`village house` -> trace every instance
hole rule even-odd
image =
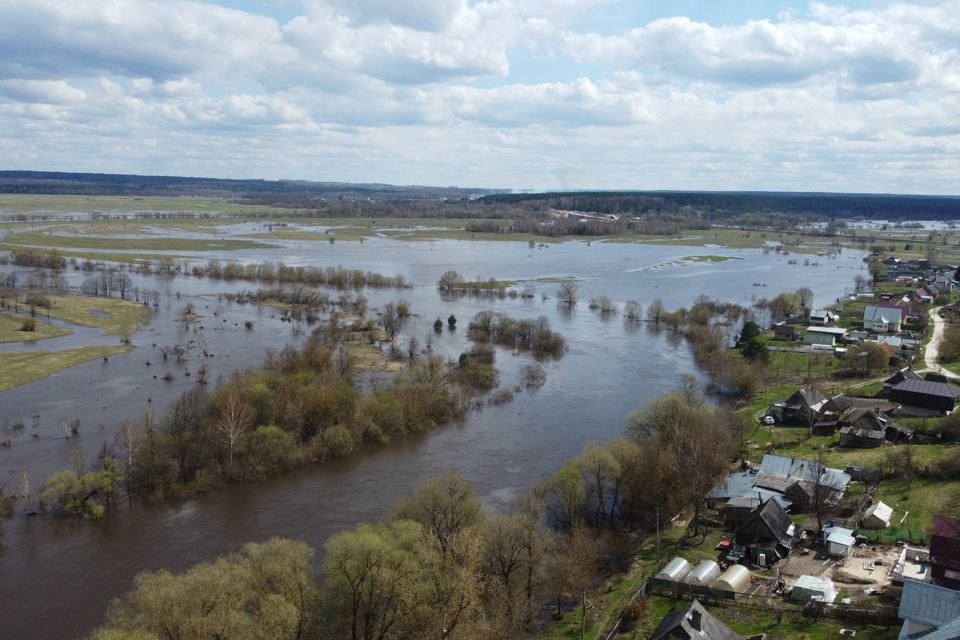
[[[799,538],[800,530],[792,521],[789,515],[776,500],[770,499],[755,508],[736,531],[735,540],[737,544],[747,548],[753,548],[760,561],[754,562],[760,566],[767,566],[787,557]]]
[[[808,317],[809,324],[816,326],[824,326],[837,321],[840,318],[835,314],[827,310],[819,309],[811,312]]]
[[[891,306],[868,306],[864,309],[863,318],[863,325],[865,330],[871,331],[877,333],[891,333],[895,334],[901,332],[902,324],[906,318],[906,310],[899,307]]]
[[[857,408],[851,410],[842,417],[841,423],[845,425],[840,431],[841,436],[840,447],[863,448],[880,447],[885,440],[894,444],[908,442],[912,439],[913,429],[897,423],[876,409]]]
[[[824,395],[811,386],[801,388],[785,400],[771,405],[770,412],[777,423],[794,426],[808,426],[817,420],[827,399]]]
[[[953,589],[960,589],[960,522],[938,514],[934,519],[930,545],[930,558],[932,578],[934,584]]]
[[[781,322],[774,325],[774,338],[780,340],[792,341],[796,339],[798,334],[796,326],[788,324],[784,322]]]
[[[955,640],[960,637],[960,592],[935,585],[912,580],[905,581],[897,616],[904,621],[898,638],[905,640]]]
[[[746,640],[743,636],[738,635],[718,619],[709,613],[698,600],[693,600],[690,604],[670,612],[666,615],[650,637],[653,640]]]

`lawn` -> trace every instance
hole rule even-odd
[[[148,322],[150,315],[149,310],[139,303],[115,298],[76,296],[50,296],[53,305],[49,312],[51,316],[84,326],[103,329],[105,334],[128,336],[137,331],[140,324]],[[46,315],[47,309],[42,309],[42,315]]]
[[[26,320],[30,319],[29,315],[0,312],[0,343],[38,340],[70,334],[69,329],[58,327],[43,321],[39,318],[33,318],[36,328],[32,331],[22,331],[21,328]]]
[[[39,380],[60,371],[94,359],[106,357],[129,351],[133,347],[125,346],[91,346],[51,352],[12,352],[0,353],[0,391]]]

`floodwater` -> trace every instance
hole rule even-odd
[[[620,304],[634,298],[645,306],[660,297],[668,309],[690,305],[699,294],[744,305],[807,285],[815,291],[815,304],[828,304],[848,290],[863,266],[860,252],[846,251],[834,258],[810,257],[817,265],[787,264],[791,257],[758,251],[631,244],[569,242],[535,249],[518,242],[425,241],[412,243],[376,237],[365,242],[309,243],[288,241],[282,249],[217,253],[217,258],[359,268],[408,278],[413,289],[365,290],[373,314],[388,301],[406,298],[415,314],[400,333],[402,342],[412,335],[424,343],[436,318],[456,314],[460,328],[433,338],[433,353],[454,357],[467,348],[466,324],[476,311],[490,308],[518,317],[546,316],[570,346],[563,360],[543,362],[549,377],[540,391],[518,393],[513,402],[472,412],[461,422],[368,451],[348,460],[297,470],[264,483],[224,487],[211,494],[187,500],[119,507],[99,522],[66,522],[47,515],[12,517],[0,539],[0,638],[62,639],[83,636],[98,624],[110,599],[127,590],[136,572],[161,568],[180,570],[251,542],[279,535],[301,539],[319,549],[330,534],[387,515],[393,504],[429,476],[453,468],[475,484],[485,504],[499,509],[582,450],[586,443],[621,436],[629,413],[645,402],[674,388],[681,374],[697,373],[688,346],[668,335],[589,311],[586,300],[605,293]],[[179,393],[195,384],[200,350],[215,354],[208,362],[210,380],[261,364],[265,350],[300,341],[274,311],[219,301],[216,294],[260,286],[254,283],[134,276],[137,286],[161,291],[161,301],[148,326],[133,336],[134,352],[81,365],[41,381],[0,393],[0,426],[22,418],[25,430],[0,432],[14,441],[10,449],[0,449],[0,483],[14,490],[24,469],[37,489],[52,471],[71,466],[72,453],[79,448],[90,461],[103,443],[111,444],[120,425],[150,409],[158,413]],[[443,299],[434,284],[448,268],[466,276],[528,281],[538,291],[535,300]],[[578,278],[581,303],[569,313],[555,304],[556,283],[541,280],[568,276]],[[498,348],[497,359],[503,386],[513,385],[530,357]],[[162,359],[160,347],[191,342],[193,347],[185,365]],[[203,317],[196,328],[184,329],[175,318],[187,302],[193,302]],[[61,424],[77,415],[83,423],[79,435],[65,439]],[[682,257],[709,254],[739,258],[719,263],[682,261]],[[36,343],[32,348],[62,348],[61,338]],[[36,438],[30,425],[34,412],[41,416]],[[77,286],[84,274],[72,273],[71,284]],[[117,338],[96,336],[108,345]]]

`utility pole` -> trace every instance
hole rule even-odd
[[[585,636],[585,617],[586,613],[585,602],[585,589],[582,589],[581,612],[582,612],[581,619],[581,640],[584,640]]]
[[[658,506],[656,513],[656,539],[657,545],[656,550],[657,558],[657,562],[658,568],[660,563],[660,545],[661,541],[660,530],[660,511]]]

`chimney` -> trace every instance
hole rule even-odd
[[[694,630],[698,631],[702,631],[702,613],[696,609],[692,609],[690,615],[691,626]]]

